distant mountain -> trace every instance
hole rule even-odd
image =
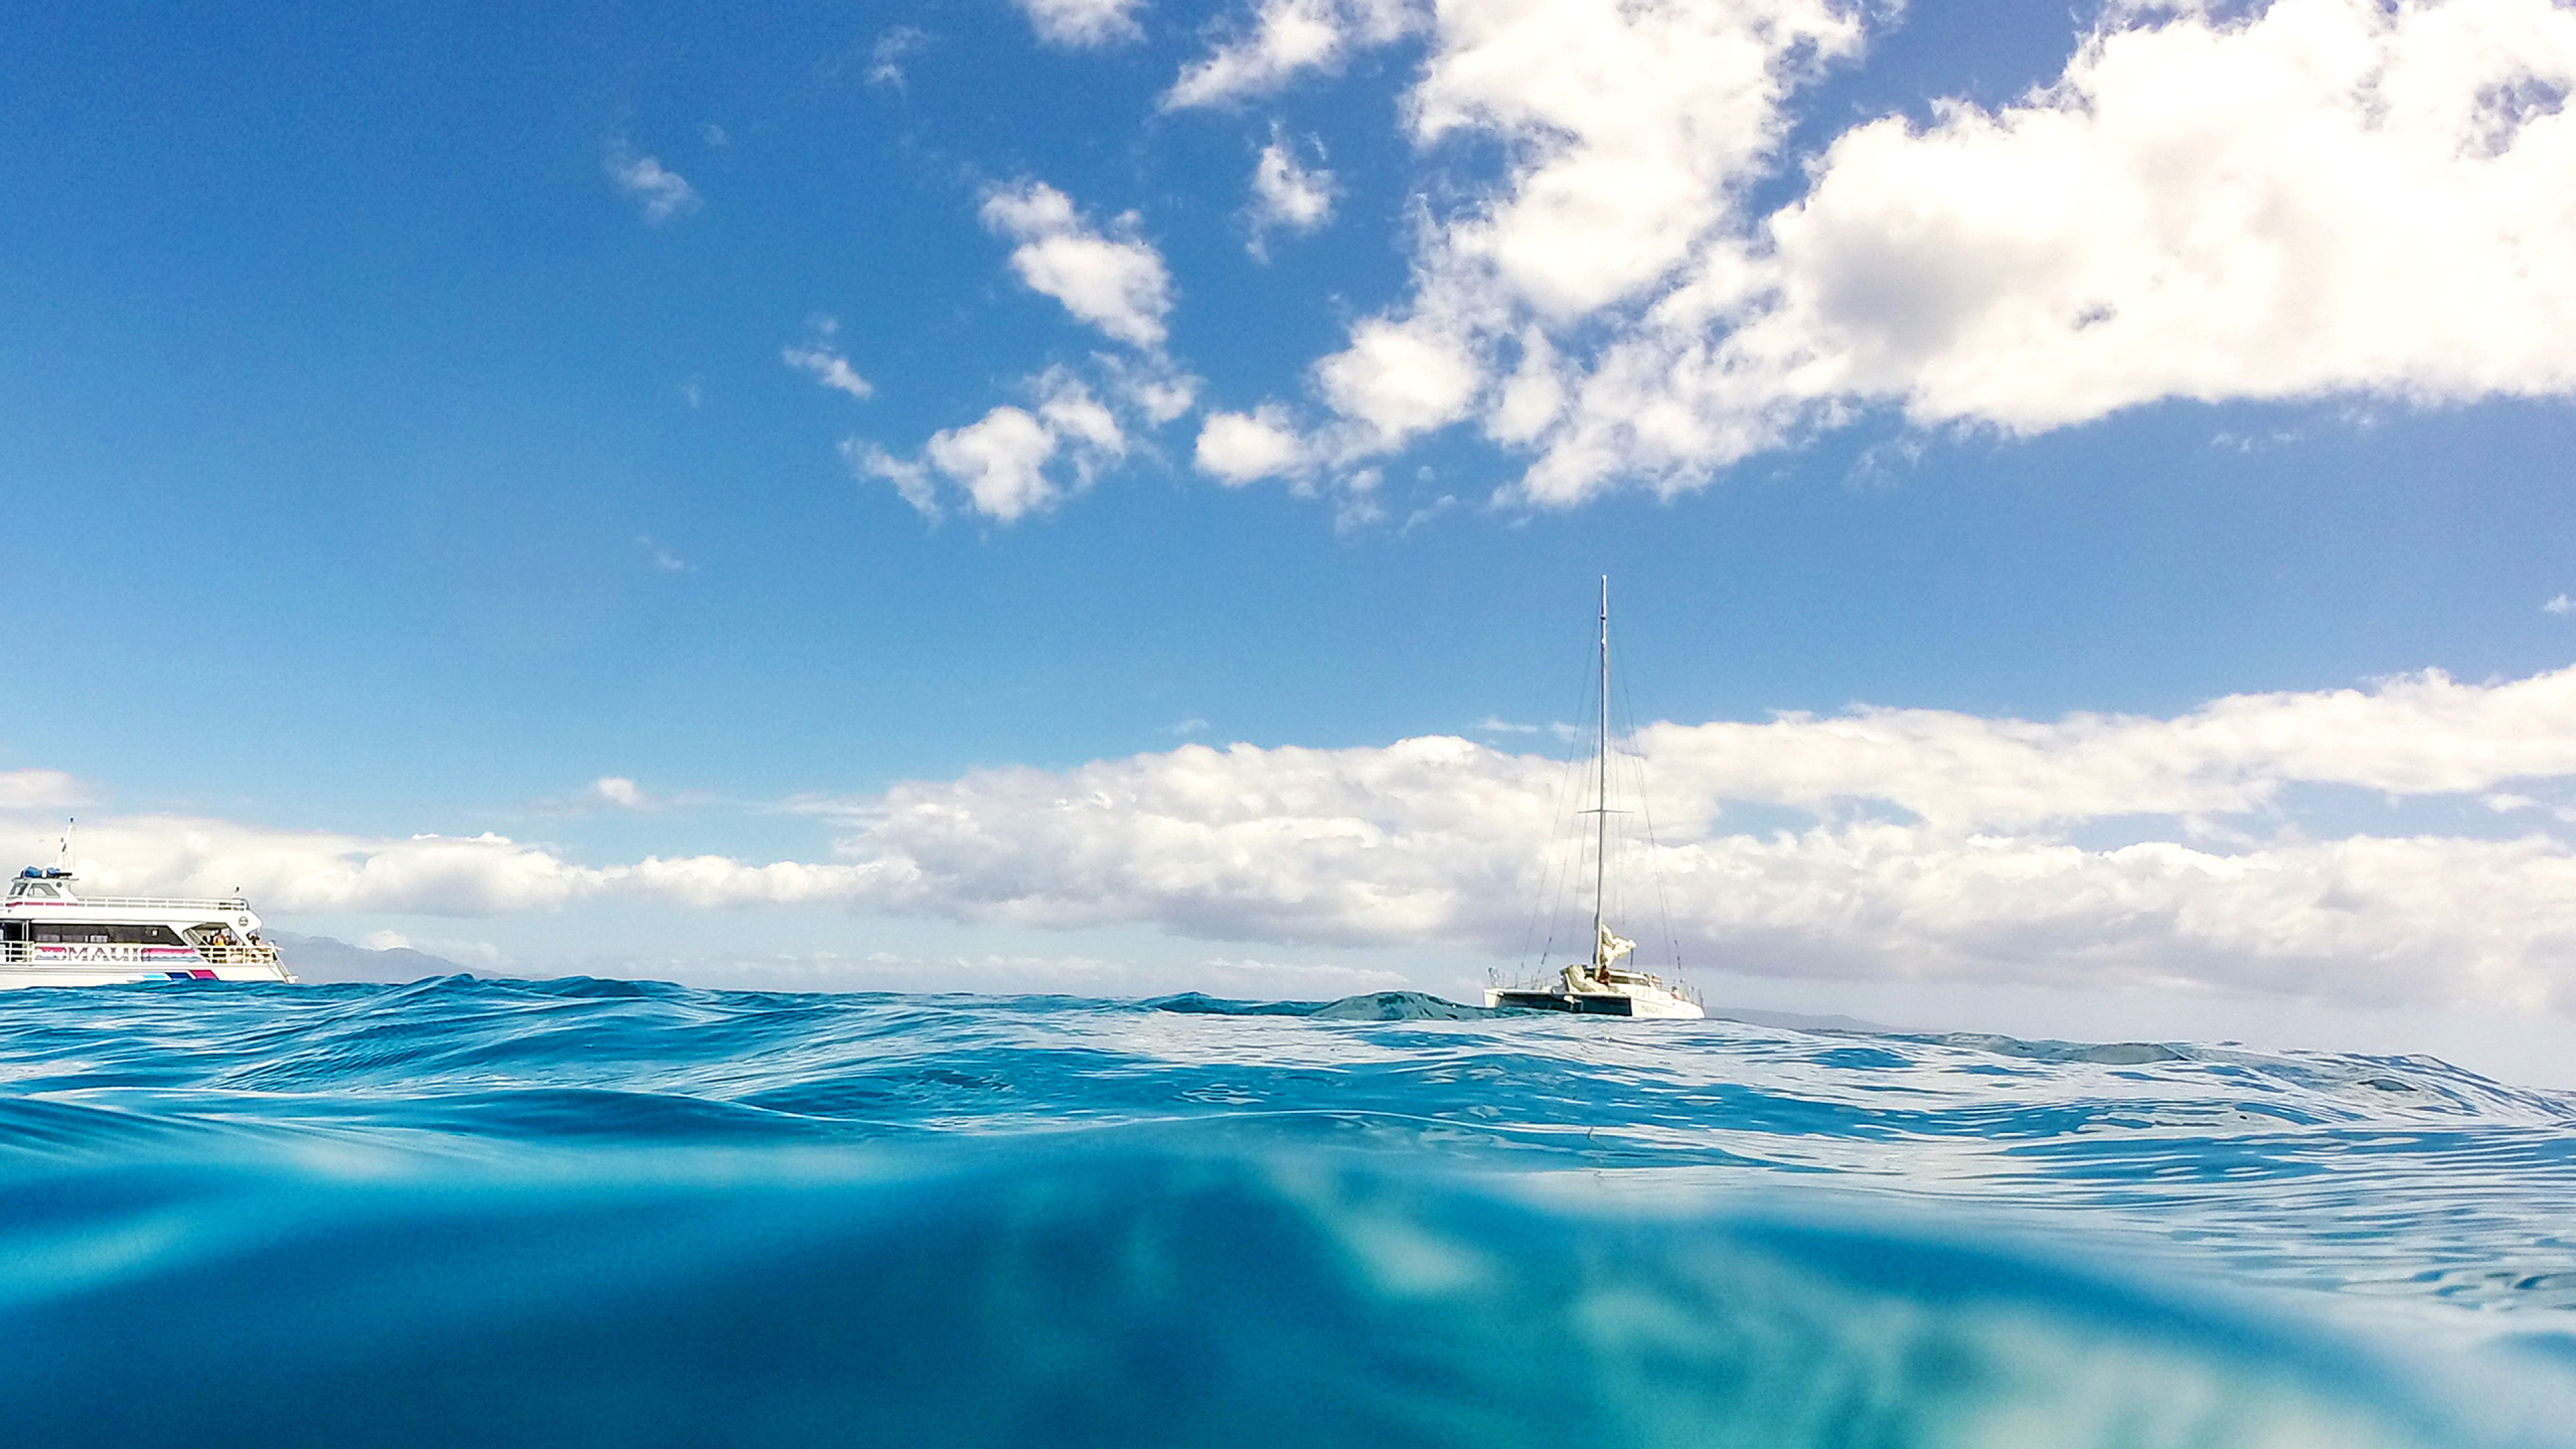
[[[326,937],[308,936],[271,929],[262,932],[267,940],[278,947],[286,970],[300,981],[316,983],[343,982],[375,982],[402,983],[430,977],[473,973],[457,962],[406,947],[377,950]]]

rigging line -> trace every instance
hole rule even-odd
[[[1538,958],[1537,970],[1543,975],[1547,959],[1552,955],[1556,928],[1563,914],[1564,897],[1580,864],[1580,849],[1573,836],[1580,818],[1568,811],[1582,757],[1577,750],[1581,737],[1570,734],[1565,741],[1566,753],[1560,765],[1556,787],[1549,801],[1550,834],[1541,858],[1541,878],[1531,900],[1531,907],[1515,969],[1528,970],[1530,942],[1537,937],[1542,920],[1547,924],[1547,934]],[[1575,717],[1580,719],[1590,712],[1594,682],[1588,670]]]
[[[1650,874],[1656,890],[1661,923],[1668,952],[1676,970],[1681,966],[1677,935],[1672,928],[1668,882],[1661,868],[1660,846],[1652,815],[1647,763],[1643,750],[1634,746],[1637,733],[1637,715],[1628,679],[1623,675],[1619,681],[1620,702],[1628,717],[1632,748],[1627,752],[1634,759],[1638,784],[1638,805],[1646,833]]]
[[[1548,959],[1552,956],[1556,932],[1565,920],[1567,901],[1583,862],[1583,844],[1579,816],[1568,810],[1584,766],[1580,747],[1583,738],[1578,733],[1567,737],[1567,754],[1558,797],[1551,812],[1556,822],[1549,849],[1551,863],[1562,858],[1566,867],[1556,872],[1554,897],[1545,903],[1547,926],[1546,946],[1536,968],[1543,979]],[[1592,687],[1588,680],[1577,709],[1588,712],[1592,698]]]

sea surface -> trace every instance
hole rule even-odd
[[[197,986],[0,992],[0,1445],[749,1445],[2206,1446],[2576,1446],[2576,1097],[2504,1086],[2427,1058],[2265,1054],[2184,1044],[2079,1044],[1487,1013],[1406,994],[1309,1004],[721,992],[589,979],[502,983],[457,977],[400,986]]]

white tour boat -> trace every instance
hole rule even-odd
[[[59,867],[29,867],[12,880],[0,907],[0,987],[79,986],[198,980],[289,982],[276,948],[259,940],[260,921],[243,899],[83,896],[72,891],[73,873]]]
[[[1610,668],[1608,632],[1608,579],[1602,578],[1600,595],[1599,674],[1600,715],[1595,766],[1596,802],[1590,813],[1597,819],[1592,922],[1592,954],[1589,960],[1564,966],[1553,981],[1487,986],[1486,1007],[1513,1007],[1632,1017],[1703,1018],[1706,1011],[1689,988],[1620,964],[1636,944],[1614,932],[1603,916],[1610,849],[1609,808]]]

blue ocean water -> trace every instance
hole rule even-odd
[[[1482,1013],[1406,994],[1314,1005],[719,992],[595,980],[518,983],[448,979],[408,985],[0,992],[0,1445],[971,1445],[2576,1446],[2576,1098],[2500,1085],[2435,1061],[2130,1044],[2100,1046]]]

